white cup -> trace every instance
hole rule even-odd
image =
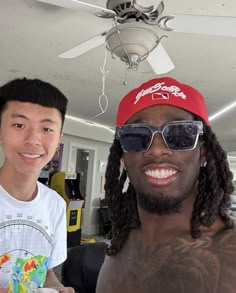
[[[33,289],[30,291],[37,293],[57,293],[59,292],[55,289],[51,288],[36,288],[38,289]]]

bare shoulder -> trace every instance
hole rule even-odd
[[[190,293],[234,293],[236,290],[236,228],[232,229],[225,229],[219,232],[212,237],[206,236],[201,237],[201,239],[195,240],[190,237],[178,237],[167,243],[163,244],[159,244],[154,247],[145,247],[137,243],[135,250],[129,242],[120,253],[113,257],[106,257],[104,264],[100,272],[98,282],[97,293],[134,293],[132,292],[141,293]]]

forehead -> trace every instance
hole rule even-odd
[[[8,116],[13,118],[19,116],[17,115],[24,117],[23,116],[30,120],[35,121],[39,121],[43,119],[48,119],[57,122],[61,122],[61,116],[59,111],[55,108],[53,108],[42,106],[38,104],[28,102],[10,101],[6,104],[6,107],[2,114],[2,118],[7,117],[9,117]]]
[[[154,123],[163,122],[161,123],[177,120],[193,120],[195,116],[191,113],[183,109],[174,106],[168,105],[155,105],[150,107],[143,109],[138,112],[127,121],[127,123],[150,122]]]

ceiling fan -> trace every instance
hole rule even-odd
[[[77,46],[59,55],[62,58],[75,58],[105,43],[107,48],[113,55],[117,56],[126,63],[128,68],[137,69],[139,63],[146,59],[150,64],[156,74],[164,74],[174,69],[174,64],[161,43],[161,39],[165,36],[160,37],[157,33],[156,27],[164,31],[168,31],[203,34],[214,35],[219,35],[236,37],[236,17],[226,17],[195,15],[188,15],[162,16],[164,9],[164,5],[162,0],[107,0],[106,8],[101,7],[77,0],[36,0],[38,1],[66,8],[80,10],[80,11],[96,15],[98,17],[111,19],[113,22],[113,27],[107,31],[100,34]]]

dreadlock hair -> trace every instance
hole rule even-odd
[[[191,220],[191,236],[196,239],[201,237],[200,226],[203,225],[209,228],[213,223],[219,215],[224,223],[226,228],[232,228],[234,224],[228,213],[231,203],[231,195],[234,191],[234,187],[232,182],[233,178],[233,174],[230,170],[226,153],[221,146],[210,126],[207,126],[203,121],[204,127],[204,132],[202,138],[206,152],[206,166],[201,167],[199,176],[198,191],[194,205]],[[127,178],[127,173],[121,166],[121,160],[123,152],[121,148],[119,140],[115,138],[111,147],[106,171],[105,196],[108,204],[110,216],[112,224],[112,238],[110,244],[106,250],[107,255],[116,255],[123,247],[131,230],[137,228],[141,225],[137,208],[136,192],[130,182],[126,191],[123,191],[125,182]]]

